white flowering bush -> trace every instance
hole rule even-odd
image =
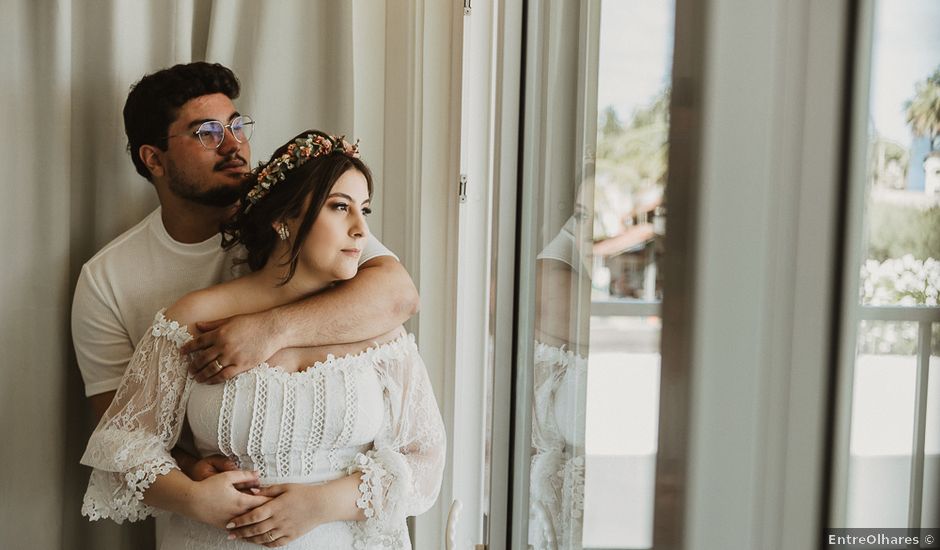
[[[869,260],[862,266],[860,277],[860,301],[861,305],[884,306],[890,305],[909,306],[937,306],[940,299],[940,262],[932,258],[920,261],[909,254],[899,259],[894,258],[883,261]],[[880,354],[915,354],[918,328],[916,322],[861,321],[859,329],[859,353]],[[940,324],[934,322],[933,329],[932,347],[934,355],[940,353]]]

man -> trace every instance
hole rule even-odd
[[[225,252],[220,248],[219,228],[234,212],[242,182],[250,164],[250,138],[254,121],[238,112],[231,101],[239,96],[240,86],[233,72],[222,65],[199,62],[171,67],[146,76],[131,89],[123,111],[130,155],[137,171],[154,186],[161,206],[138,224],[108,244],[83,266],[73,299],[72,320],[73,343],[90,402],[99,419],[110,403],[140,338],[151,325],[156,312],[188,292],[232,278],[242,273],[231,266],[238,251]],[[265,312],[200,323],[203,333],[182,349],[193,356],[193,370],[198,381],[221,382],[249,369],[285,348],[323,346],[342,354],[342,344],[369,341],[396,328],[417,311],[418,296],[410,277],[394,256],[372,237],[360,258],[360,270],[354,279],[303,301]],[[236,466],[220,457],[200,460],[178,450],[173,452],[183,471],[197,480]]]

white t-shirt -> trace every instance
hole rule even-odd
[[[579,273],[584,262],[583,255],[579,253],[579,248],[577,240],[574,233],[576,229],[576,217],[572,215],[561,228],[556,236],[540,251],[536,257],[537,260],[543,260],[548,259],[560,261],[572,268],[575,273]]]
[[[71,322],[73,342],[88,396],[116,390],[139,340],[152,323],[157,311],[174,303],[186,293],[234,278],[247,270],[245,266],[233,267],[233,259],[239,256],[240,249],[222,250],[218,236],[199,243],[187,244],[175,241],[166,231],[161,219],[161,209],[157,208],[141,222],[109,243],[83,266],[73,298]],[[369,260],[384,255],[395,256],[376,239],[370,235],[359,261],[360,266]]]

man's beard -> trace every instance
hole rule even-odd
[[[177,170],[174,165],[169,165],[167,169],[170,191],[179,197],[201,205],[213,207],[225,207],[235,204],[241,197],[242,186],[241,181],[228,185],[223,185],[203,190],[189,175]]]

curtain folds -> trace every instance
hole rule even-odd
[[[77,463],[93,423],[72,352],[68,324],[72,289],[82,264],[106,243],[144,217],[158,203],[150,184],[135,172],[127,153],[121,111],[129,87],[145,74],[173,64],[201,60],[220,62],[232,68],[242,81],[242,95],[235,105],[258,121],[252,144],[255,164],[290,136],[310,127],[361,138],[365,158],[372,164],[381,191],[385,56],[385,8],[382,2],[305,0],[0,0],[0,102],[3,125],[0,153],[4,174],[0,204],[0,255],[5,267],[0,272],[0,348],[4,353],[0,375],[0,408],[5,440],[0,447],[0,536],[4,547],[40,549],[72,548],[141,549],[153,543],[150,531],[88,522],[78,514],[88,472]]]

